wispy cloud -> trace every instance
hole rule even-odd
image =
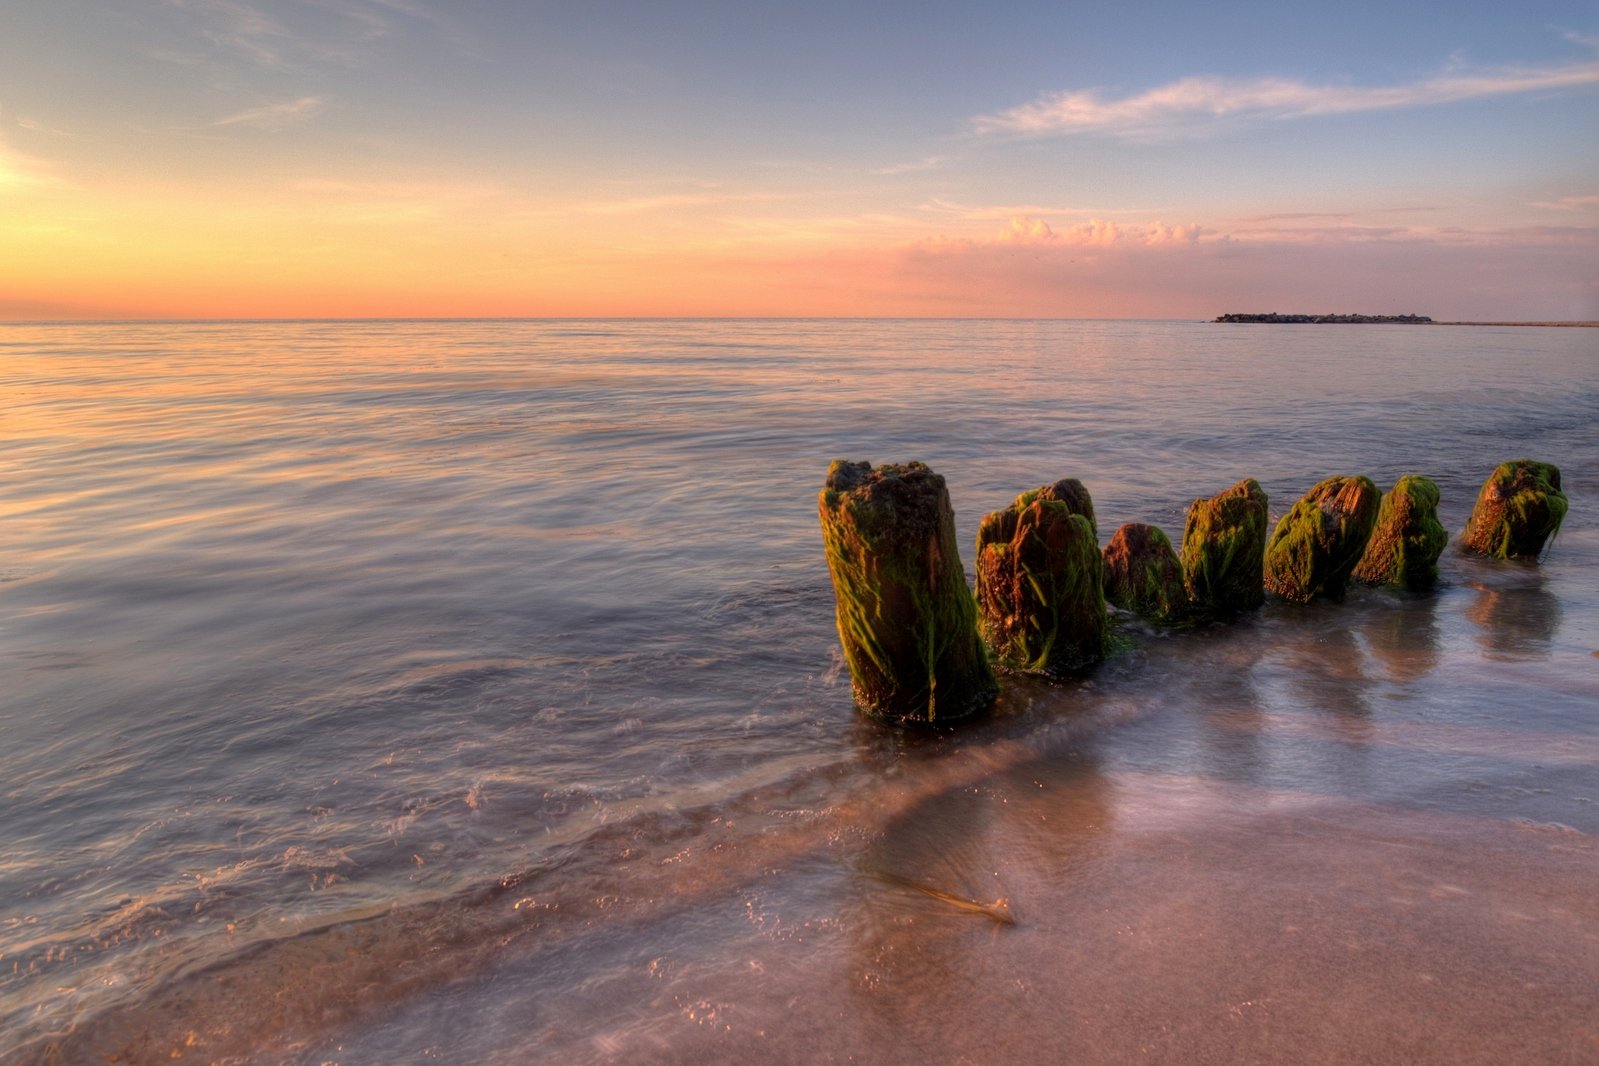
[[[972,124],[978,133],[1004,133],[1035,136],[1098,133],[1127,138],[1146,138],[1200,132],[1233,120],[1279,120],[1440,105],[1460,101],[1535,92],[1599,86],[1599,61],[1559,66],[1506,68],[1474,72],[1457,71],[1415,82],[1384,86],[1316,85],[1284,78],[1237,79],[1211,76],[1191,76],[1135,95],[1113,98],[1093,89],[1055,93],[997,114],[978,117]]]
[[[393,37],[407,25],[424,27],[433,37],[449,39],[462,46],[463,36],[448,17],[411,0],[299,0],[295,4],[252,2],[245,0],[164,0],[181,17],[181,34],[209,46],[203,52],[163,49],[149,53],[154,58],[190,66],[217,60],[245,60],[252,66],[273,70],[301,70],[323,64],[351,67],[364,64],[385,39]]]
[[[195,19],[197,32],[214,47],[240,54],[262,67],[281,67],[285,62],[283,47],[290,37],[287,29],[260,9],[241,0],[167,0],[168,5],[180,9],[189,17]]]
[[[713,191],[645,195],[614,200],[599,200],[580,203],[566,209],[571,211],[600,215],[625,215],[755,203],[769,203],[808,198],[808,194],[774,192],[765,193]]]
[[[22,192],[55,183],[57,179],[51,172],[49,165],[35,158],[16,151],[7,144],[4,137],[0,135],[0,194]]]
[[[35,119],[19,116],[16,120],[16,125],[20,128],[31,132],[48,134],[59,137],[69,137],[73,136],[70,132],[50,126]]]
[[[1547,209],[1569,211],[1599,209],[1599,195],[1573,195],[1550,201],[1534,202],[1531,206]]]
[[[870,173],[877,176],[891,176],[909,173],[932,171],[940,168],[951,161],[952,157],[945,155],[930,155],[914,161],[899,163],[872,169]]]
[[[928,238],[829,261],[830,277],[885,301],[898,298],[912,313],[1110,317],[1209,317],[1228,307],[1295,307],[1313,290],[1324,308],[1427,313],[1439,318],[1586,320],[1599,317],[1599,288],[1593,266],[1599,253],[1599,227],[1528,227],[1509,229],[1310,227],[1222,231],[1098,220],[1064,229],[1023,217],[987,239]]]
[[[325,108],[326,102],[321,96],[306,96],[295,100],[252,108],[215,120],[207,125],[211,127],[242,126],[271,131],[280,130],[311,119]]]
[[[1148,207],[1131,207],[1048,205],[1035,203],[1017,204],[968,204],[940,197],[935,197],[919,205],[919,209],[930,214],[961,222],[981,222],[996,221],[1005,222],[1017,216],[1066,216],[1071,217],[1117,215],[1152,215],[1161,209]]]

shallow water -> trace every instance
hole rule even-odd
[[[826,1061],[1591,1061],[1599,1051],[1599,677],[1598,334],[1585,330],[1095,322],[671,322],[66,324],[0,327],[6,446],[0,458],[0,1060],[393,1062]],[[1185,503],[1251,474],[1272,494],[1274,515],[1325,474],[1426,472],[1442,486],[1444,524],[1457,532],[1487,471],[1519,454],[1559,463],[1573,512],[1542,567],[1446,556],[1441,590],[1424,599],[1357,590],[1344,605],[1269,606],[1234,626],[1151,632],[1085,682],[1013,680],[989,720],[953,735],[902,734],[857,718],[842,670],[814,507],[829,459],[925,460],[948,479],[967,553],[981,515],[1033,485],[1076,475],[1093,491],[1103,534],[1134,519],[1179,532]]]

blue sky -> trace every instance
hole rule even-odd
[[[0,15],[0,195],[14,245],[48,270],[0,272],[0,314],[388,313],[401,306],[434,313],[960,313],[1184,316],[1294,296],[1394,300],[1454,317],[1599,317],[1599,9],[1591,3],[1495,4],[589,3],[435,3],[428,0],[20,0]]]

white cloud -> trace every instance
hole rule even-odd
[[[1021,215],[1010,218],[1005,228],[998,233],[998,240],[1014,243],[1043,243],[1055,240],[1056,236],[1051,227],[1043,220]]]
[[[214,127],[245,126],[266,130],[279,130],[310,119],[325,108],[325,99],[315,96],[306,96],[295,100],[253,108],[216,120],[208,125]]]
[[[1503,69],[1473,73],[1453,72],[1423,81],[1387,86],[1314,85],[1283,78],[1237,79],[1209,76],[1188,77],[1132,96],[1112,99],[1095,90],[1057,92],[998,114],[979,117],[973,124],[977,132],[1034,135],[1101,133],[1136,138],[1195,132],[1228,120],[1297,118],[1429,106],[1480,98],[1599,85],[1599,61],[1554,67]]]

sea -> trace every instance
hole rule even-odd
[[[1572,328],[954,320],[507,320],[6,324],[0,336],[0,1063],[86,1063],[1593,1063],[1599,1051],[1599,330]],[[1239,620],[1165,629],[1118,616],[1116,653],[1088,675],[1060,682],[1013,674],[985,719],[941,731],[882,725],[855,710],[817,520],[817,496],[831,460],[924,461],[947,480],[968,574],[978,521],[1029,488],[1074,476],[1092,492],[1102,541],[1122,522],[1153,522],[1180,539],[1187,503],[1254,476],[1269,492],[1273,520],[1324,476],[1425,474],[1437,481],[1452,542],[1432,594],[1357,588],[1342,602],[1272,602]],[[1540,563],[1478,559],[1457,546],[1478,488],[1498,463],[1522,456],[1559,465],[1571,512]]]

